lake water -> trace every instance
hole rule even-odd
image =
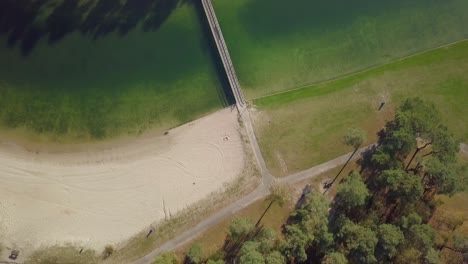
[[[145,28],[143,22],[123,33],[107,25],[106,16],[117,16],[110,22],[121,23],[134,15],[147,16],[138,12],[129,14],[114,10],[117,1],[102,1],[106,9],[98,14],[98,24],[86,28],[91,32],[83,34],[84,22],[78,30],[69,32],[60,25],[50,26],[52,30],[59,27],[56,31],[48,32],[35,43],[27,33],[12,44],[15,28],[11,26],[10,32],[0,35],[0,124],[5,128],[33,132],[28,136],[41,135],[53,141],[76,141],[100,139],[125,134],[137,134],[151,127],[170,127],[183,123],[227,105],[231,97],[224,94],[224,79],[220,75],[209,37],[200,19],[198,6],[180,3],[169,15],[159,28]],[[59,10],[58,15],[67,24],[68,11],[62,18]],[[51,40],[51,35],[56,36],[57,40]],[[122,10],[133,8],[124,6]],[[18,24],[25,21],[13,21]]]
[[[33,138],[39,136],[57,142],[95,140],[121,135],[134,135],[153,127],[168,128],[186,122],[227,105],[232,101],[222,68],[218,59],[198,1],[185,0],[139,0],[131,1],[109,0],[46,0],[43,6],[18,7],[16,0],[4,0],[0,6],[0,126],[5,130],[17,131]],[[344,0],[212,0],[246,96],[252,98],[334,78],[418,52],[468,37],[468,0],[358,0],[354,1]],[[41,1],[24,1],[21,3],[38,3]]]
[[[242,86],[246,95],[251,98],[319,82],[338,77],[409,55],[468,37],[468,0],[397,0],[393,1],[383,0],[293,0],[289,1],[279,0],[213,0],[221,26]]]

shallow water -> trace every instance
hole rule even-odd
[[[12,15],[15,27],[0,19],[0,126],[6,129],[18,129],[31,132],[25,136],[41,135],[52,141],[77,141],[101,139],[121,135],[134,135],[155,127],[168,128],[188,121],[226,105],[233,101],[200,6],[183,0],[176,1],[148,0],[123,1],[113,0],[44,0],[46,2],[63,4],[57,9],[49,6],[40,8],[41,14],[35,23],[52,31],[44,33],[33,28],[23,31],[22,22],[30,20],[30,14]],[[242,86],[247,96],[252,98],[334,78],[468,37],[468,0],[399,0],[395,1],[377,0],[346,1],[342,0],[296,0],[287,2],[280,0],[212,0]],[[164,3],[168,8],[161,11],[145,8],[156,3]],[[85,14],[91,18],[78,25],[74,21]],[[87,3],[98,3],[91,12],[85,11]],[[0,4],[17,2],[6,0]]]
[[[59,39],[52,41],[46,35],[24,51],[24,44],[19,41],[14,45],[9,45],[9,34],[0,35],[0,123],[4,128],[24,128],[36,134],[49,135],[51,140],[94,140],[124,134],[135,134],[152,127],[159,126],[169,127],[183,123],[226,105],[230,99],[223,91],[224,81],[214,60],[210,40],[206,35],[196,7],[190,4],[185,4],[173,11],[159,29],[144,30],[140,24],[123,35],[118,31],[110,31],[96,38],[78,31],[70,32]]]
[[[294,0],[290,1],[276,0],[213,0],[214,5],[242,85],[247,96],[251,98],[315,83],[334,78],[387,62],[409,55],[468,37],[468,0],[399,0],[395,1],[379,0],[357,0],[353,1],[341,0]]]

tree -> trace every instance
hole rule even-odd
[[[278,251],[274,251],[270,253],[265,257],[265,263],[268,264],[283,264],[285,263],[285,259],[283,255]]]
[[[306,234],[309,240],[306,246],[307,248],[314,247],[314,251],[318,253],[327,251],[330,246],[333,245],[333,236],[328,227],[329,222],[328,219],[329,202],[326,197],[316,192],[311,192],[306,197],[307,203],[293,212],[291,216],[291,223],[297,224],[298,228],[305,234]]]
[[[348,129],[344,137],[344,141],[345,145],[350,146],[351,146],[355,149],[357,149],[363,144],[366,139],[366,135],[364,131],[361,129],[355,128],[351,128],[349,129]]]
[[[417,133],[423,138],[428,135],[431,130],[440,123],[441,118],[439,113],[433,103],[427,102],[418,97],[413,97],[405,100],[398,110],[396,115],[396,119],[400,126],[404,126],[408,128],[415,133]]]
[[[422,219],[421,216],[416,213],[412,212],[414,213],[411,213],[407,216],[403,216],[401,217],[399,226],[406,231],[407,230],[412,226],[414,225],[418,225],[422,223]]]
[[[446,194],[451,195],[458,191],[459,186],[464,184],[460,184],[460,182],[463,182],[463,173],[460,173],[453,164],[443,164],[440,160],[436,158],[431,158],[427,164],[423,179],[425,192],[433,190],[433,194],[439,193],[440,194]]]
[[[387,123],[385,128],[380,135],[379,141],[378,154],[376,157],[371,159],[379,167],[383,166],[384,169],[397,168],[398,163],[402,164],[411,151],[415,148],[415,152],[404,169],[407,170],[417,154],[428,146],[432,144],[434,136],[435,128],[439,125],[440,121],[439,114],[433,104],[426,102],[417,97],[407,99],[396,111],[395,119]],[[418,147],[416,139],[423,143],[423,146]],[[387,163],[382,162],[388,157]],[[391,165],[385,167],[386,164]]]
[[[439,252],[432,248],[427,252],[426,253],[424,257],[424,262],[428,264],[440,264],[441,262],[439,258]]]
[[[453,136],[444,125],[439,125],[429,132],[422,146],[417,147],[406,167],[405,170],[408,170],[412,162],[419,152],[429,146],[432,148],[429,153],[422,155],[422,158],[429,156],[439,159],[444,164],[454,163],[456,159],[456,153],[458,153],[459,147],[459,141],[455,140]],[[416,167],[418,167],[419,163]]]
[[[425,254],[431,249],[435,239],[435,233],[434,229],[430,226],[426,224],[421,224],[419,225],[414,225],[409,228],[409,231],[406,236],[406,240],[410,241],[413,246]]]
[[[303,262],[307,260],[306,250],[310,243],[311,239],[307,234],[303,232],[298,224],[288,225],[285,228],[285,236],[286,240],[284,252],[287,257],[298,261],[299,262]]]
[[[459,234],[455,234],[454,239],[454,249],[463,254],[463,256],[464,260],[468,260],[468,237],[467,235]]]
[[[236,217],[231,223],[229,227],[228,234],[229,238],[232,240],[237,240],[253,231],[255,227],[251,221],[250,219],[242,217]]]
[[[449,168],[438,159],[432,158],[427,162],[426,169],[423,180],[424,184],[424,190],[435,189],[440,189],[444,192],[451,193],[456,189],[456,185],[455,178],[457,177],[453,177],[454,172],[452,168]]]
[[[388,188],[390,196],[394,199],[402,199],[408,202],[412,202],[420,198],[423,192],[423,188],[421,183],[421,179],[417,176],[412,174],[409,174],[402,170],[399,169],[395,170],[387,170],[382,172],[378,177],[378,181],[379,185],[383,188]]]
[[[246,241],[242,246],[239,253],[239,263],[242,264],[264,264],[265,260],[262,254],[258,251],[259,247],[259,243],[258,242],[250,241]]]
[[[222,260],[214,260],[210,259],[205,263],[208,264],[223,264],[226,263]]]
[[[400,264],[417,263],[421,263],[421,257],[422,255],[420,251],[414,248],[410,247],[404,247],[400,253],[401,254],[397,254],[395,261],[396,264]]]
[[[155,258],[154,264],[178,264],[180,263],[178,259],[176,254],[173,252],[167,252]]]
[[[276,249],[277,249],[279,242],[279,237],[277,233],[273,230],[268,228],[264,228],[266,229],[262,229],[256,240],[259,242],[259,251],[264,255]]]
[[[270,193],[268,197],[265,199],[271,203],[275,203],[282,207],[287,202],[291,199],[291,193],[289,189],[286,186],[282,185],[275,185],[275,184],[270,186]]]
[[[339,187],[337,192],[336,199],[338,204],[347,211],[353,208],[364,205],[366,200],[369,195],[369,191],[358,172],[353,171]]]
[[[191,247],[188,252],[186,256],[189,263],[196,264],[202,263],[203,259],[203,254],[204,256],[203,249],[199,242],[195,242]]]
[[[208,258],[207,263],[216,264],[224,264],[225,262],[226,256],[226,252],[223,251],[225,250],[219,249],[218,250],[212,253]]]
[[[395,158],[391,157],[389,153],[385,152],[385,150],[383,147],[379,146],[370,158],[370,164],[377,168],[383,169],[394,168],[398,166],[398,162]]]
[[[389,224],[383,224],[378,227],[378,231],[377,235],[379,240],[376,250],[376,255],[382,260],[390,260],[396,255],[398,251],[397,247],[404,241],[404,235],[400,228],[396,226]]]
[[[444,125],[438,125],[437,127],[431,134],[432,149],[430,153],[423,155],[425,156],[434,155],[438,159],[444,163],[453,163],[459,150],[459,141],[455,140],[453,136]]]
[[[396,165],[403,162],[406,157],[416,145],[416,141],[415,136],[408,128],[404,127],[396,127],[396,128],[391,125],[387,125],[382,137],[379,140],[379,146],[376,153],[386,153],[387,155],[389,168],[396,168]]]
[[[271,186],[270,187],[270,193],[266,200],[270,202],[269,204],[255,225],[257,227],[259,226],[261,221],[267,212],[275,202],[277,204],[282,208],[284,204],[289,201],[291,197],[290,192],[287,188],[287,187],[280,185],[273,185]]]
[[[348,130],[344,137],[344,141],[346,145],[354,147],[354,151],[343,166],[342,166],[340,170],[337,174],[333,179],[331,183],[328,184],[328,186],[323,193],[324,194],[328,192],[331,188],[331,187],[335,182],[341,173],[345,168],[351,160],[357,151],[359,147],[365,140],[365,132],[359,129],[351,128],[353,129],[348,129]]]
[[[264,264],[265,262],[265,260],[263,256],[259,252],[255,251],[247,252],[247,253],[240,256],[239,263],[242,264]]]
[[[439,113],[432,103],[425,102],[419,98],[412,98],[406,100],[397,112],[395,125],[400,129],[405,129],[411,133],[421,144],[417,146],[405,169],[408,170],[412,162],[420,151],[430,146],[433,149],[427,154],[423,155],[423,157],[433,155],[445,163],[452,162],[455,160],[455,156],[458,151],[459,146],[459,142],[453,138],[453,136],[444,125],[440,124],[441,119]]]
[[[378,240],[375,232],[368,228],[356,224],[349,220],[346,220],[344,224],[338,235],[343,241],[347,248],[349,252],[349,257],[357,263],[373,263],[378,262],[374,254],[374,253]]]
[[[326,254],[322,261],[321,264],[347,264],[348,262],[348,260],[346,258],[342,253],[338,252],[333,252]]]

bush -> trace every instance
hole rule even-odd
[[[202,263],[203,257],[203,250],[200,244],[201,243],[195,242],[192,246],[187,254],[187,261],[192,264],[197,264]]]
[[[180,263],[179,260],[174,252],[167,252],[157,257],[153,263],[154,264],[178,264]]]

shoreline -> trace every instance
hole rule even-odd
[[[33,152],[21,146],[11,143],[0,143],[0,212],[2,216],[0,224],[3,246],[21,249],[23,256],[42,246],[69,242],[96,249],[102,248],[106,245],[122,242],[151,224],[183,209],[224,188],[226,183],[231,182],[241,175],[246,161],[243,142],[236,112],[232,112],[226,108],[181,126],[171,129],[167,135],[158,135],[147,133],[135,139],[107,145],[99,151],[95,146],[86,150],[62,152]]]
[[[194,120],[177,126],[176,124],[161,125],[151,128],[150,128],[139,134],[113,136],[101,140],[85,138],[80,142],[79,138],[60,140],[52,140],[50,137],[27,132],[21,129],[0,128],[0,147],[10,147],[13,149],[21,149],[31,153],[71,153],[91,150],[92,151],[101,151],[113,148],[132,144],[139,141],[150,138],[155,138],[164,136],[164,133],[189,123],[199,120],[194,118]],[[221,109],[202,116],[198,119],[201,119],[223,109]]]

